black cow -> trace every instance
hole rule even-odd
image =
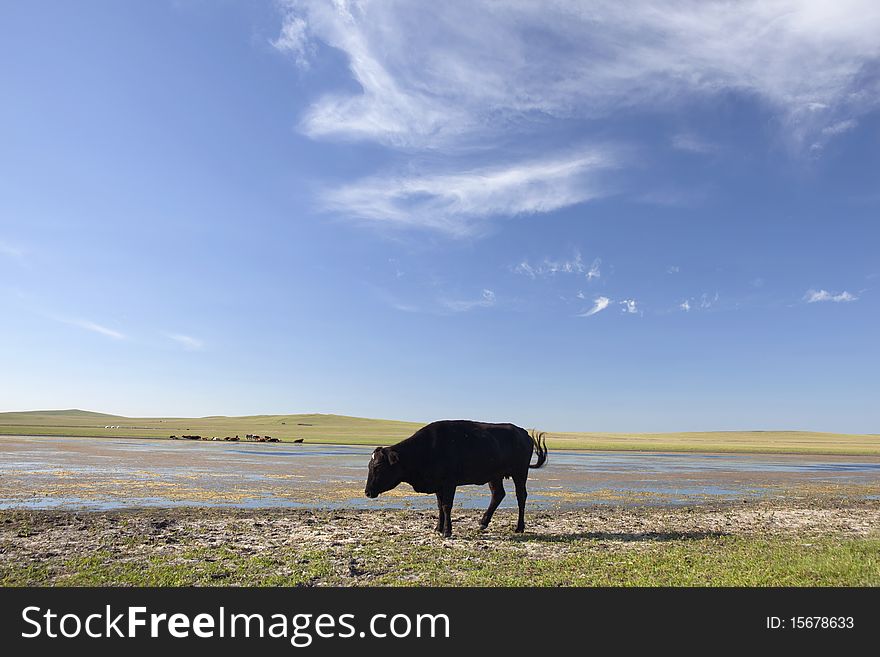
[[[526,484],[530,468],[540,468],[547,461],[547,450],[542,433],[530,433],[512,424],[497,424],[460,420],[445,420],[431,423],[418,431],[409,438],[392,446],[376,448],[371,458],[365,491],[366,497],[375,498],[405,481],[418,493],[436,493],[439,515],[435,530],[445,537],[451,536],[451,510],[457,485],[489,485],[492,495],[491,501],[481,520],[481,529],[485,529],[505,495],[503,479],[509,477],[514,480],[519,510],[516,532],[524,532],[524,512],[527,495]],[[533,451],[537,453],[537,463],[530,465]]]

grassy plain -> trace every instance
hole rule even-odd
[[[214,416],[199,418],[131,418],[77,410],[0,413],[0,435],[26,435],[167,438],[171,435],[191,434],[220,437],[249,434],[270,435],[286,441],[302,438],[307,443],[361,444],[369,445],[390,444],[407,437],[421,427],[421,423],[321,414],[267,415],[234,417]],[[798,431],[720,431],[715,432],[657,433],[606,433],[584,432],[571,433],[549,432],[546,441],[550,449],[757,453],[880,455],[880,434],[847,434]]]

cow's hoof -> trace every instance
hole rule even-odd
[[[515,533],[523,533],[524,531],[524,526],[517,526],[515,529]]]
[[[445,539],[448,539],[452,537],[452,533],[448,531],[442,533],[442,537]]]
[[[486,524],[481,523],[479,526],[480,531],[484,531],[488,529],[488,523]]]
[[[432,530],[436,533],[443,533],[443,531],[441,527],[439,526],[437,526]]]

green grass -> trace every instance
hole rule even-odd
[[[442,586],[880,586],[880,539],[813,539],[724,536],[709,538],[658,541],[627,550],[608,551],[597,540],[578,540],[561,554],[547,548],[540,556],[520,550],[479,550],[457,545],[453,550],[438,544],[415,545],[381,541],[361,548],[356,552],[361,576],[356,582],[334,567],[331,553],[318,550],[302,552],[288,548],[270,556],[234,554],[224,550],[192,550],[170,555],[122,558],[108,551],[34,565],[9,562],[0,565],[0,586],[58,585],[63,586],[176,586],[207,585],[284,586],[363,584],[385,586],[429,585]],[[526,536],[522,542],[541,540]]]
[[[163,587],[221,585],[231,582],[238,585],[291,586],[311,585],[330,574],[330,563],[326,555],[321,553],[288,551],[283,556],[253,555],[242,556],[223,549],[194,549],[167,556],[154,555],[143,558],[122,558],[109,551],[99,551],[50,563],[0,566],[0,586],[26,586],[43,585],[66,586],[159,586]]]
[[[301,438],[308,443],[362,444],[367,445],[390,444],[407,437],[423,425],[419,423],[319,414],[267,415],[236,417],[216,416],[200,418],[132,418],[73,410],[0,413],[0,435],[28,435],[166,438],[171,435],[192,434],[223,437],[229,435],[266,434],[288,441]],[[800,431],[727,431],[721,432],[653,433],[548,433],[547,440],[550,449],[760,453],[880,455],[880,435],[824,433]],[[121,427],[108,430],[107,425]]]
[[[472,586],[805,586],[880,585],[880,541],[823,539],[807,543],[798,539],[774,539],[726,536],[694,540],[662,541],[631,550],[609,552],[589,540],[576,545],[577,549],[558,555],[547,549],[540,556],[519,554],[515,551],[467,555],[463,560],[461,552],[429,547],[393,555],[395,566],[372,583],[378,585],[406,584]],[[382,558],[377,551],[372,560]]]

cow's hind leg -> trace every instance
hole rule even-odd
[[[434,531],[441,534],[444,530],[445,524],[445,517],[443,508],[441,492],[436,494],[437,501],[438,513],[438,520],[436,525]]]
[[[516,490],[516,494],[519,510],[518,521],[514,532],[521,533],[524,531],[524,515],[527,496],[526,484],[527,478],[527,472],[525,475],[515,476],[514,481]]]
[[[489,482],[489,486],[491,491],[492,496],[489,506],[483,515],[480,524],[480,529],[487,529],[495,511],[505,496],[505,491],[503,485],[503,479],[500,477]]]
[[[443,525],[442,534],[444,538],[450,538],[452,533],[451,512],[455,494],[455,485],[443,487],[439,495],[441,496],[442,517]]]

